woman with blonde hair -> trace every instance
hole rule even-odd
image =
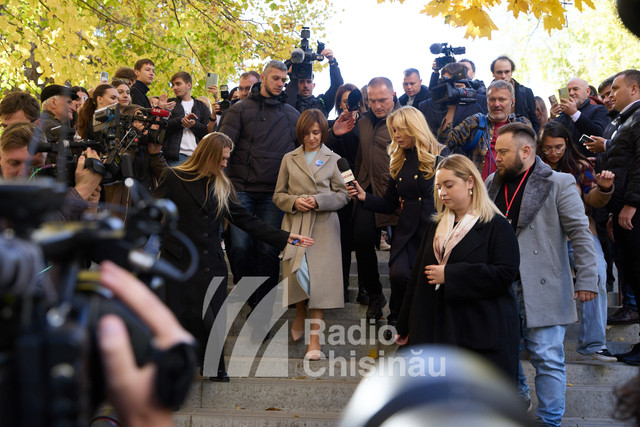
[[[301,339],[304,333],[307,305],[312,319],[306,359],[317,360],[323,357],[318,333],[325,309],[340,308],[344,306],[343,296],[339,221],[336,211],[346,205],[349,201],[344,181],[337,166],[340,157],[324,146],[328,131],[328,124],[323,112],[317,109],[308,109],[301,114],[296,125],[296,136],[302,145],[283,157],[273,197],[274,204],[285,213],[282,224],[283,229],[310,236],[314,239],[314,246],[309,248],[288,247],[283,254],[283,277],[287,282],[284,305],[296,304],[296,317],[292,325],[291,336],[294,341]]]
[[[423,239],[410,278],[397,325],[398,335],[396,341],[399,345],[433,343],[449,344],[474,351],[490,360],[516,382],[517,381],[519,332],[517,308],[511,285],[518,275],[519,261],[519,245],[513,229],[490,199],[477,168],[471,160],[461,155],[452,155],[441,162],[436,170],[434,194],[436,213]]]
[[[438,157],[449,153],[449,149],[439,144],[429,129],[422,113],[414,107],[402,107],[389,115],[386,121],[392,141],[388,148],[390,159],[390,178],[384,197],[377,197],[364,191],[356,181],[349,191],[351,197],[363,203],[364,208],[376,212],[388,214],[400,209],[399,219],[392,234],[391,249],[389,260],[389,270],[391,289],[390,314],[387,322],[394,325],[401,307],[407,282],[422,238],[434,212],[433,195],[433,180]],[[368,310],[367,318],[379,318],[381,303],[374,310]]]
[[[179,211],[178,229],[194,243],[200,256],[198,270],[187,283],[167,281],[165,288],[165,302],[176,315],[184,327],[198,339],[201,351],[200,362],[205,369],[212,363],[219,364],[213,370],[219,373],[211,380],[228,381],[224,364],[224,354],[219,360],[211,360],[203,353],[209,340],[211,327],[226,297],[228,272],[220,242],[220,224],[228,221],[255,237],[282,250],[288,243],[306,247],[313,243],[312,239],[273,228],[264,223],[244,209],[237,200],[233,186],[224,172],[234,143],[223,133],[210,133],[201,140],[191,156],[183,164],[165,171],[154,194],[158,198],[170,199],[175,203]],[[190,263],[189,257],[178,239],[168,235],[162,243],[160,256],[184,271]],[[222,277],[222,283],[212,284],[213,277]],[[209,302],[204,298],[208,291],[213,294]]]

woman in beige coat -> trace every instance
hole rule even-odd
[[[321,352],[318,332],[324,309],[344,307],[339,220],[336,212],[350,201],[337,162],[340,157],[323,145],[328,133],[328,125],[323,113],[315,109],[303,111],[297,123],[296,134],[302,146],[284,156],[280,169],[273,200],[278,207],[285,212],[282,225],[283,230],[312,237],[314,241],[313,248],[286,248],[283,254],[283,276],[287,281],[284,305],[296,304],[297,310],[291,333],[295,342],[304,336],[306,313],[306,299],[310,311],[311,325],[306,358],[316,361],[324,356]]]

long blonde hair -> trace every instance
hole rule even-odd
[[[490,198],[480,174],[474,163],[468,157],[458,154],[454,154],[443,159],[437,167],[436,172],[445,169],[453,172],[455,176],[466,182],[471,175],[474,182],[472,187],[471,204],[470,209],[479,217],[478,221],[482,223],[488,222],[497,214],[502,216],[502,214]],[[433,217],[435,222],[439,222],[444,216],[448,214],[449,210],[438,196],[438,187],[434,184],[434,195],[435,213]]]
[[[390,159],[390,176],[395,179],[398,175],[401,169],[405,159],[405,150],[401,149],[394,137],[393,129],[394,127],[409,136],[415,141],[415,145],[419,162],[419,169],[427,179],[434,177],[435,171],[436,157],[440,152],[445,147],[438,142],[430,130],[422,113],[414,107],[406,106],[397,110],[389,115],[386,121],[389,133],[393,140],[387,149]]]
[[[218,132],[213,132],[205,136],[198,144],[192,155],[182,164],[172,169],[178,178],[184,181],[190,182],[199,180],[205,178],[207,179],[205,200],[202,206],[206,205],[210,192],[217,203],[216,216],[220,217],[229,211],[229,198],[236,199],[235,191],[233,185],[220,166],[223,160],[223,151],[225,147],[233,150],[234,145],[231,139],[227,135]],[[182,172],[193,176],[194,177],[186,178],[175,172]],[[213,182],[213,188],[210,187]]]

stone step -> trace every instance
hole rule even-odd
[[[633,344],[637,343],[640,339],[639,333],[640,331],[640,325],[636,324],[630,325],[607,325],[606,340],[609,341],[625,342]],[[565,339],[575,340],[578,338],[579,328],[579,323],[569,324],[566,332]]]
[[[221,383],[204,380],[195,380],[189,396],[181,409],[196,408],[209,408],[219,410],[232,410],[265,411],[271,408],[282,411],[291,412],[319,412],[340,413],[345,407],[358,384],[357,380],[296,379],[247,378],[232,378],[229,383]]]
[[[592,360],[576,361],[566,363],[566,371],[567,383],[572,385],[587,384],[614,385],[619,385],[624,383],[637,374],[639,368],[621,363],[608,363]],[[530,383],[533,384],[533,380],[535,376],[535,370],[529,360],[521,360],[524,373]]]
[[[258,411],[252,411],[241,409],[186,408],[174,413],[174,426],[179,427],[284,427],[337,427],[341,414],[338,412],[308,412],[272,410]]]
[[[576,417],[597,418],[608,417],[613,420],[613,411],[615,407],[614,385],[592,384],[585,383],[585,384],[575,384],[566,386],[565,403],[565,417]],[[537,397],[535,393],[535,387],[530,384],[530,390],[534,413],[537,406]]]
[[[596,418],[574,417],[563,417],[561,427],[610,427],[614,426],[623,427],[630,427],[637,425],[633,422],[625,422],[608,418]]]

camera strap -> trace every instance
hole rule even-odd
[[[474,135],[471,141],[462,147],[462,151],[466,153],[470,153],[475,149],[482,137],[486,129],[487,121],[486,116],[480,112],[477,116],[479,122]]]

